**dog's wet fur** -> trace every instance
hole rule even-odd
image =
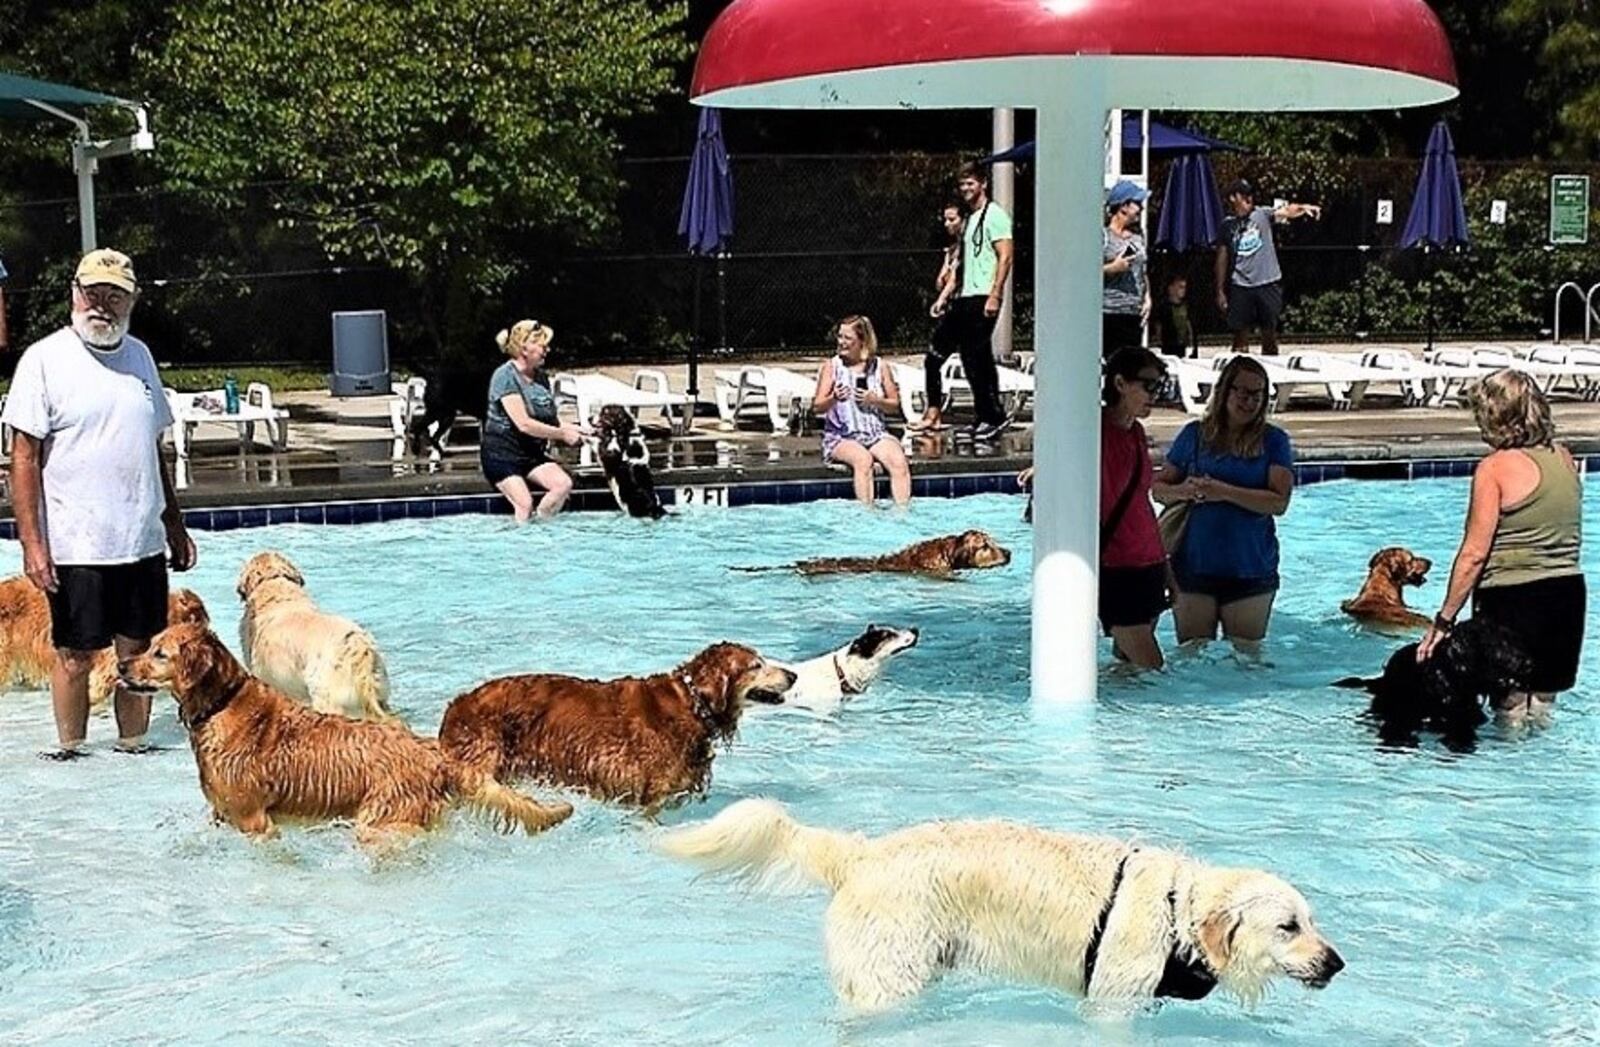
[[[1335,686],[1366,690],[1372,697],[1369,712],[1383,743],[1394,745],[1416,745],[1423,730],[1437,732],[1449,749],[1467,751],[1474,747],[1477,728],[1488,720],[1484,702],[1491,708],[1503,707],[1511,694],[1526,690],[1525,682],[1533,668],[1532,659],[1512,632],[1498,623],[1474,619],[1461,622],[1438,646],[1428,661],[1417,663],[1418,643],[1404,645],[1389,658],[1381,676],[1370,678],[1351,677],[1338,681]]]
[[[667,514],[656,490],[650,465],[650,454],[636,421],[626,409],[617,405],[603,406],[594,422],[599,458],[610,489],[620,510],[635,518],[660,519]]]

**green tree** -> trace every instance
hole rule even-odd
[[[1600,12],[1594,0],[1507,0],[1499,11],[1499,25],[1513,35],[1537,40],[1537,61],[1541,74],[1530,86],[1526,96],[1534,111],[1553,115],[1552,151],[1559,156],[1578,159],[1600,157]]]
[[[151,64],[163,141],[159,158],[172,184],[212,193],[225,206],[250,182],[281,181],[275,204],[281,223],[311,227],[332,260],[386,263],[411,275],[420,289],[434,344],[448,351],[464,344],[477,326],[477,307],[549,244],[586,242],[608,225],[617,188],[615,121],[648,108],[672,87],[673,64],[686,56],[688,46],[677,29],[684,7],[639,0],[340,0],[197,0],[174,9],[171,32]]]

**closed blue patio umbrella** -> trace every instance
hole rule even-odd
[[[726,344],[725,259],[733,228],[733,187],[730,164],[722,134],[720,110],[708,107],[701,110],[696,144],[692,155],[678,228],[692,256],[716,256],[717,262],[720,346]],[[700,299],[702,263],[695,261],[694,329],[690,348],[687,392],[692,398],[698,395],[697,376],[701,321]]]
[[[1445,122],[1441,120],[1432,129],[1424,154],[1423,163],[1409,215],[1399,244],[1403,248],[1421,247],[1426,257],[1441,249],[1458,249],[1470,243],[1453,142]],[[1433,271],[1430,267],[1428,305],[1428,347],[1432,349],[1434,338]]]
[[[1181,154],[1172,162],[1161,207],[1155,241],[1156,245],[1179,253],[1198,248],[1207,248],[1214,244],[1221,221],[1219,199],[1209,158],[1204,152]]]

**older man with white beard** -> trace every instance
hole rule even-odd
[[[20,359],[0,421],[14,429],[12,460],[13,505],[28,578],[48,595],[56,660],[50,682],[60,750],[43,755],[66,760],[82,754],[89,711],[88,680],[94,652],[114,644],[119,660],[141,653],[166,623],[168,550],[173,570],[188,570],[196,560],[195,545],[185,529],[170,474],[160,452],[160,435],[173,421],[149,347],[126,333],[139,290],[130,258],[103,248],[82,257],[71,287],[71,324],[30,345]],[[114,705],[121,751],[144,752],[151,700],[118,687]]]

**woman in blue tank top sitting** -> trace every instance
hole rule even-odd
[[[884,411],[899,407],[899,394],[892,375],[877,359],[877,339],[871,322],[866,316],[849,316],[840,321],[834,334],[838,352],[820,368],[812,407],[824,420],[822,446],[824,461],[843,463],[852,469],[856,499],[868,505],[874,504],[874,467],[880,465],[888,472],[892,497],[898,506],[908,505],[911,495],[910,467],[900,441],[886,431]]]

